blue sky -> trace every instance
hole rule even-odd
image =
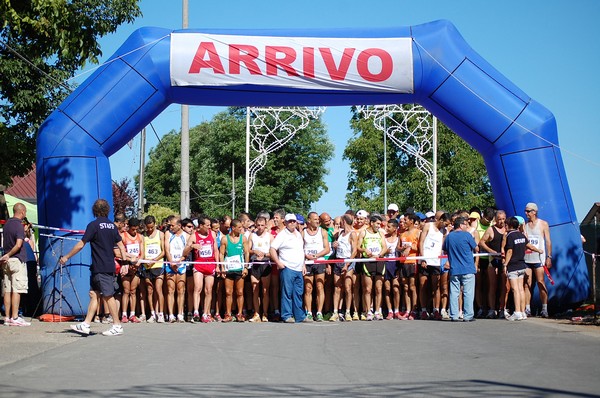
[[[551,0],[507,0],[494,2],[473,0],[427,1],[384,0],[376,1],[322,1],[306,0],[302,2],[243,1],[213,2],[189,0],[189,28],[253,29],[274,28],[343,28],[392,27],[414,25],[444,18],[454,23],[467,42],[483,57],[530,96],[553,112],[558,123],[559,141],[578,220],[582,220],[594,202],[600,201],[600,159],[598,155],[600,122],[600,101],[596,92],[600,85],[600,23],[600,1],[590,0],[567,1]],[[327,211],[334,215],[343,213],[346,209],[344,203],[349,165],[341,159],[347,140],[351,137],[349,107],[329,107],[323,118],[335,147],[335,157],[328,166],[331,173],[325,178],[330,190],[312,207],[316,212]],[[133,24],[120,27],[117,32],[101,39],[102,62],[112,55],[135,29],[145,26],[181,29],[182,7],[180,0],[144,0],[139,3],[144,15]],[[139,166],[139,138],[135,138],[132,149],[126,146],[110,158],[113,180],[137,174]],[[152,122],[160,137],[173,129],[180,130],[180,105],[172,105]],[[190,127],[211,119],[214,114],[224,108],[190,107]],[[157,144],[157,139],[150,130],[147,136],[147,150]],[[239,200],[238,210],[242,209],[243,201]]]

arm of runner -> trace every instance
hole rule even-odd
[[[543,228],[543,236],[545,241],[546,249],[546,257],[545,264],[547,268],[551,268],[552,266],[552,245],[549,231],[549,227],[547,223],[547,222],[544,221]]]

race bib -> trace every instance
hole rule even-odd
[[[307,249],[306,251],[305,249],[305,254],[308,255],[315,255],[319,252],[315,249]]]
[[[139,257],[140,252],[140,248],[139,244],[135,243],[136,244],[130,244],[126,245],[126,250],[128,254],[133,255],[137,257]]]
[[[536,235],[533,235],[529,236],[529,243],[537,247],[539,247],[540,239],[540,237]]]
[[[156,243],[152,243],[154,244],[148,244],[146,247],[146,252],[148,257],[150,258],[154,258],[160,254],[160,245]]]
[[[369,246],[368,245],[367,250],[371,252],[371,254],[378,255],[381,251],[381,247],[379,245],[375,245],[373,246]]]
[[[206,245],[202,245],[199,252],[200,257],[212,257],[213,248],[211,244],[204,244]]]
[[[225,267],[227,271],[240,271],[243,269],[243,265],[239,256],[232,256],[228,257],[225,257]]]

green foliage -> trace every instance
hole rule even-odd
[[[245,197],[245,138],[246,120],[244,108],[231,108],[227,111],[217,114],[212,121],[203,123],[190,130],[190,184],[192,212],[218,216],[232,213],[232,163],[235,174],[236,214],[243,209]],[[327,189],[323,179],[327,172],[325,165],[333,156],[333,147],[320,120],[312,120],[306,129],[301,130],[280,150],[269,155],[265,168],[257,173],[255,186],[250,193],[250,213],[254,214],[263,209],[272,210],[282,207],[292,212],[306,212],[310,207]],[[145,189],[147,202],[179,207],[180,189],[180,134],[173,131],[164,137],[159,145],[151,150],[145,176]],[[251,150],[251,157],[258,155]]]
[[[478,206],[482,208],[494,204],[494,199],[482,156],[438,120],[438,187],[437,208],[450,211]],[[349,176],[346,204],[354,209],[362,208],[374,211],[382,211],[384,206],[383,133],[374,127],[372,119],[362,119],[355,114],[351,123],[354,133],[353,137],[348,143],[344,152],[344,158],[350,161],[351,172]],[[432,207],[432,194],[427,187],[426,177],[416,166],[414,157],[408,155],[388,140],[387,151],[387,168],[388,203],[397,203],[402,211],[409,207],[426,211]]]
[[[71,91],[71,87],[64,82],[89,61],[95,63],[102,53],[98,41],[100,37],[115,31],[119,25],[131,22],[141,14],[136,0],[0,0],[0,14],[2,21],[0,32],[0,143],[0,157],[2,164],[0,171],[0,183],[8,183],[13,175],[25,175],[35,160],[35,142],[37,129],[43,121]]]
[[[160,225],[161,221],[166,218],[170,215],[178,214],[179,213],[168,207],[162,206],[157,204],[153,204],[149,206],[148,211],[144,213],[144,217],[151,215],[155,217],[157,226]]]

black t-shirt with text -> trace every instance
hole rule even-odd
[[[512,255],[507,266],[507,272],[511,272],[527,268],[524,259],[526,248],[528,241],[524,234],[517,230],[512,230],[514,231],[509,231],[506,237],[505,252],[512,248]]]
[[[114,254],[113,249],[118,242],[122,240],[115,224],[106,217],[98,217],[97,219],[89,223],[85,231],[82,241],[91,245],[92,258],[91,273],[114,273],[115,269]]]

